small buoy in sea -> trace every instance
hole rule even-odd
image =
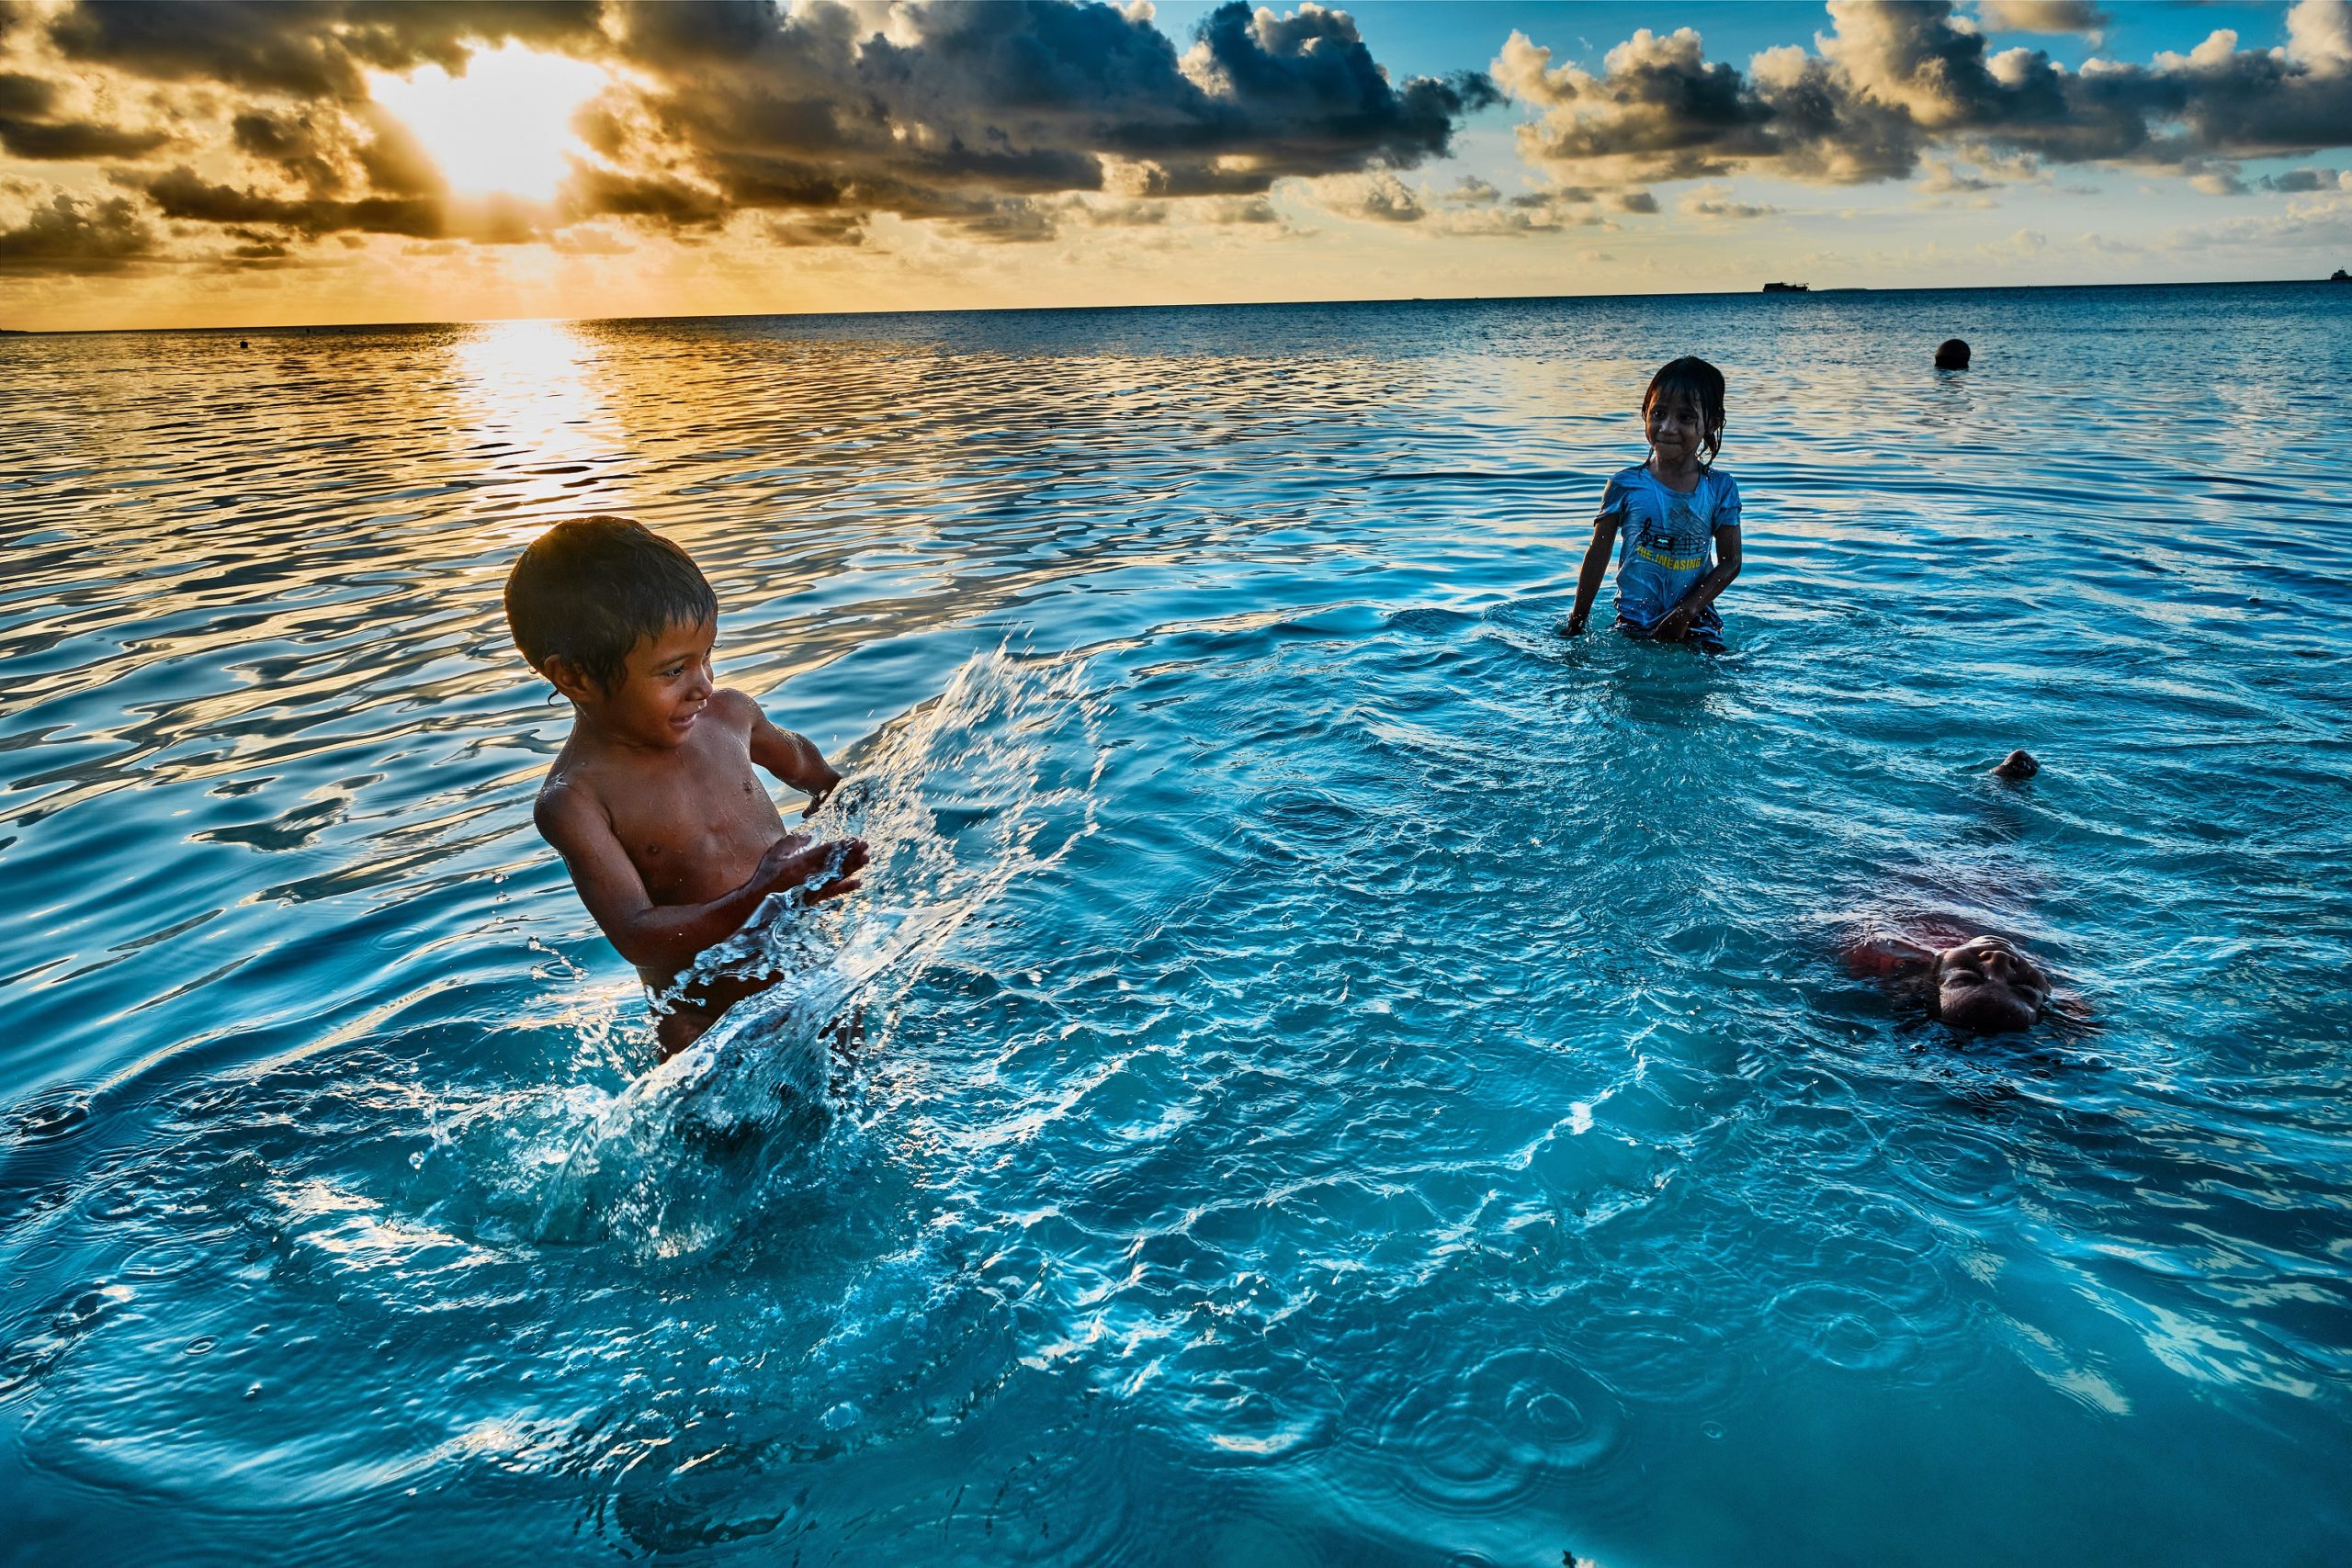
[[[2014,750],[1991,771],[1997,776],[2009,782],[2021,782],[2033,777],[2040,772],[2041,764],[2031,754],[2022,750]]]
[[[1972,352],[1969,344],[1963,340],[1953,338],[1944,341],[1935,351],[1934,362],[1936,369],[1968,369]]]
[[[240,349],[246,349],[249,345],[247,340],[241,338],[239,344]]]

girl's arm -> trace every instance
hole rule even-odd
[[[1592,536],[1582,561],[1573,610],[1561,629],[1565,636],[1580,636],[1587,628],[1589,617],[1618,533],[1622,511],[1606,511],[1595,521]]]
[[[1741,566],[1741,531],[1736,525],[1715,528],[1713,536],[1718,563],[1660,620],[1654,635],[1661,641],[1674,641],[1686,633],[1694,616],[1708,606],[1738,575]]]

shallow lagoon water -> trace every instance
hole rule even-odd
[[[2352,1551],[2351,828],[2352,507],[2335,392],[2352,370],[2342,288],[2272,287],[425,327],[0,342],[0,1507],[17,1561],[573,1561],[1558,1563],[2324,1563]],[[859,769],[888,871],[808,931],[798,996],[864,1015],[846,1048],[786,1011],[651,1077],[646,1005],[528,825],[529,796],[565,726],[505,645],[496,588],[519,545],[555,517],[626,511],[688,546],[721,595],[720,674]],[[1750,564],[1725,600],[1727,658],[1554,635],[1604,477],[1640,455],[1632,405],[1655,364],[1690,350],[1726,368]],[[1938,916],[2007,931],[2052,958],[2098,1027],[1959,1041],[1845,976],[1832,952],[1844,922]],[[2019,744],[2047,771],[2014,790],[1981,772]],[[1957,332],[1977,367],[1939,376],[1928,352]]]

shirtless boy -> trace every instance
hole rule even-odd
[[[511,571],[503,595],[511,633],[525,659],[574,705],[575,724],[537,796],[535,824],[563,858],[588,912],[658,998],[673,987],[699,953],[738,931],[770,894],[798,887],[812,903],[854,891],[868,851],[857,839],[820,844],[787,829],[752,764],[808,795],[812,812],[840,780],[811,741],[774,726],[749,695],[714,685],[710,660],[716,634],[716,595],[684,550],[628,520],[608,516],[560,523],[532,542]],[[761,988],[757,981],[696,981],[661,1010],[656,1039],[664,1060],[697,1039],[730,1004]]]

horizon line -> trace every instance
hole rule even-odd
[[[1381,296],[1279,300],[941,307],[858,310],[690,311],[637,315],[531,315],[398,320],[258,322],[227,326],[196,326],[0,329],[0,336],[14,337],[181,333],[215,334],[359,330],[551,321],[613,322],[1069,313],[1103,311],[1262,310],[1328,306],[1501,304],[1657,299],[1791,299],[1863,294],[1894,295],[2071,290],[2325,286],[2343,278],[2301,276],[2286,278],[1874,287],[1855,285],[1763,287],[1747,290],[1662,290],[1582,294],[1552,293],[1436,296]]]

